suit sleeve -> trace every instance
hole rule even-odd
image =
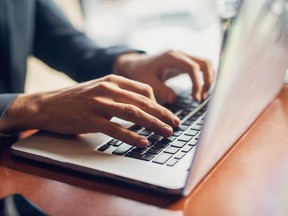
[[[50,66],[65,73],[73,79],[79,82],[101,77],[106,75],[112,73],[112,68],[116,57],[120,54],[127,52],[136,51],[124,46],[120,46],[107,48],[102,48],[98,46],[84,34],[76,30],[63,14],[53,1],[42,0],[38,0],[36,6],[35,31],[35,40],[33,52],[35,56],[43,61]]]

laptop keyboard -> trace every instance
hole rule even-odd
[[[98,148],[98,151],[128,157],[161,165],[172,166],[176,165],[179,161],[185,157],[185,155],[194,149],[198,142],[206,113],[206,110],[208,99],[201,103],[195,102],[189,92],[184,92],[183,94],[179,95],[175,104],[164,106],[177,115],[181,120],[180,126],[174,130],[172,136],[165,138],[143,127],[137,125],[133,125],[128,129],[145,137],[148,139],[148,144],[147,148],[141,148],[132,146],[116,139],[112,139]]]

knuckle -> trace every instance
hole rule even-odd
[[[137,107],[133,105],[128,104],[124,106],[123,110],[126,115],[131,116],[131,115],[134,116],[139,116],[139,108],[137,108]]]
[[[114,88],[112,88],[110,83],[105,81],[101,81],[103,82],[98,83],[94,88],[93,90],[94,94],[99,95],[103,95],[108,94],[106,93],[110,91]]]
[[[149,93],[153,93],[153,89],[150,85],[146,84],[145,88]]]
[[[149,107],[149,102],[147,98],[143,97],[139,97],[138,100],[139,106],[144,109],[148,107]]]
[[[204,65],[203,66],[207,71],[207,69],[211,69],[212,67],[212,61],[209,59],[208,59],[204,58],[206,59],[201,59],[200,63],[202,64],[200,65]]]
[[[211,60],[208,60],[208,59],[203,62],[204,67],[207,72],[213,72],[213,68],[212,70],[213,66],[211,65],[213,65]]]
[[[107,75],[105,78],[106,81],[110,82],[114,82],[118,80],[118,76],[114,74],[109,74],[111,75]]]
[[[191,70],[195,72],[199,72],[201,68],[200,68],[199,64],[195,63],[194,63],[192,64],[191,65]]]
[[[109,83],[105,81],[98,83],[97,88],[101,89],[105,89],[109,88]]]
[[[174,57],[177,53],[177,51],[173,50],[168,50],[170,51],[166,51],[164,54],[164,56],[170,57]]]
[[[150,96],[153,95],[153,89],[150,85],[146,84],[143,84],[143,92],[144,92],[148,95]]]

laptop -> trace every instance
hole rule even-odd
[[[254,1],[244,0],[242,4],[237,18],[229,33],[214,87],[209,100],[202,103],[197,103],[185,92],[179,95],[178,105],[168,107],[183,119],[180,126],[170,138],[164,138],[144,128],[126,122],[122,124],[128,124],[130,130],[148,137],[151,146],[145,150],[133,147],[100,133],[71,136],[67,136],[40,131],[32,136],[18,142],[12,146],[13,153],[18,156],[79,171],[85,173],[111,178],[170,194],[187,195],[194,189],[221,158],[251,125],[277,95],[282,87],[284,75],[288,65],[288,0],[262,0]]]

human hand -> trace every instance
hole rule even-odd
[[[10,130],[38,129],[65,134],[79,134],[86,133],[101,132],[135,146],[141,147],[145,147],[148,143],[147,139],[135,133],[124,128],[118,124],[110,121],[112,117],[116,117],[133,122],[148,129],[153,131],[157,134],[167,137],[173,134],[172,127],[177,127],[180,122],[179,118],[165,108],[157,104],[151,87],[145,84],[130,80],[126,78],[114,75],[110,75],[105,77],[76,85],[57,91],[33,94],[24,94],[19,96],[9,107],[3,118],[2,127],[0,131]]]
[[[117,60],[114,68],[116,73],[125,77],[145,83],[149,84],[152,87],[157,98],[164,102],[171,103],[175,101],[176,97],[175,93],[169,87],[165,86],[164,82],[169,79],[182,73],[187,73],[191,78],[193,85],[192,90],[193,98],[198,101],[206,99],[208,91],[212,84],[214,76],[212,65],[209,60],[204,59],[188,55],[188,54],[178,51],[169,51],[158,55],[151,56],[134,53],[129,53],[120,55]],[[201,80],[203,76],[203,86]],[[169,71],[168,69],[174,69]]]

